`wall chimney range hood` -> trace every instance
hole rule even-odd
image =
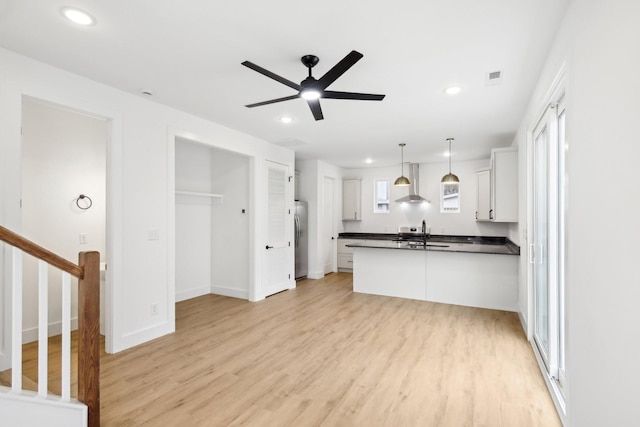
[[[409,189],[409,195],[400,198],[394,201],[396,202],[419,203],[425,202],[430,203],[430,201],[424,198],[419,195],[419,163],[409,163],[409,178],[410,182]]]

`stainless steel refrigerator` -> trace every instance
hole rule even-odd
[[[295,231],[295,279],[306,277],[308,273],[308,212],[307,203],[303,201],[295,201],[294,229]]]

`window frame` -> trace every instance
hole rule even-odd
[[[373,213],[376,214],[386,214],[390,213],[391,201],[390,193],[391,187],[389,179],[374,179],[373,184]],[[380,183],[386,183],[386,198],[379,198],[378,185]],[[381,206],[386,206],[386,208],[382,208]]]

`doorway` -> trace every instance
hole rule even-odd
[[[251,268],[250,245],[251,227],[249,214],[250,178],[250,157],[187,138],[175,136],[175,298],[176,302],[212,293],[237,298],[248,299],[251,280]]]
[[[101,315],[100,328],[102,335],[108,331],[105,325],[106,316],[104,268],[107,259],[106,248],[107,208],[106,173],[107,143],[109,132],[109,123],[107,119],[88,115],[32,98],[23,95],[22,110],[21,175],[21,234],[73,262],[77,262],[79,252],[95,250],[101,254]],[[31,257],[25,257],[23,263],[23,295],[24,301],[23,338],[26,343],[37,339],[37,325],[38,301],[36,260]],[[49,269],[49,335],[57,335],[60,331],[61,307],[60,303],[61,279],[58,270]],[[77,286],[72,286],[72,313],[77,313]],[[76,328],[77,317],[71,320]]]
[[[322,201],[323,211],[322,245],[323,261],[323,271],[325,275],[336,271],[335,255],[336,247],[335,224],[335,202],[335,179],[325,176],[323,180],[323,197]]]

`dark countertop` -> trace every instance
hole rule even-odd
[[[417,250],[423,250],[449,252],[457,252],[514,255],[520,255],[520,248],[506,237],[463,236],[431,235],[427,242],[426,246],[419,244],[414,244],[407,242],[394,242],[393,240],[398,238],[398,234],[380,233],[340,233],[338,238],[367,240],[367,242],[361,243],[357,243],[346,245],[349,247],[362,247],[384,249]]]

